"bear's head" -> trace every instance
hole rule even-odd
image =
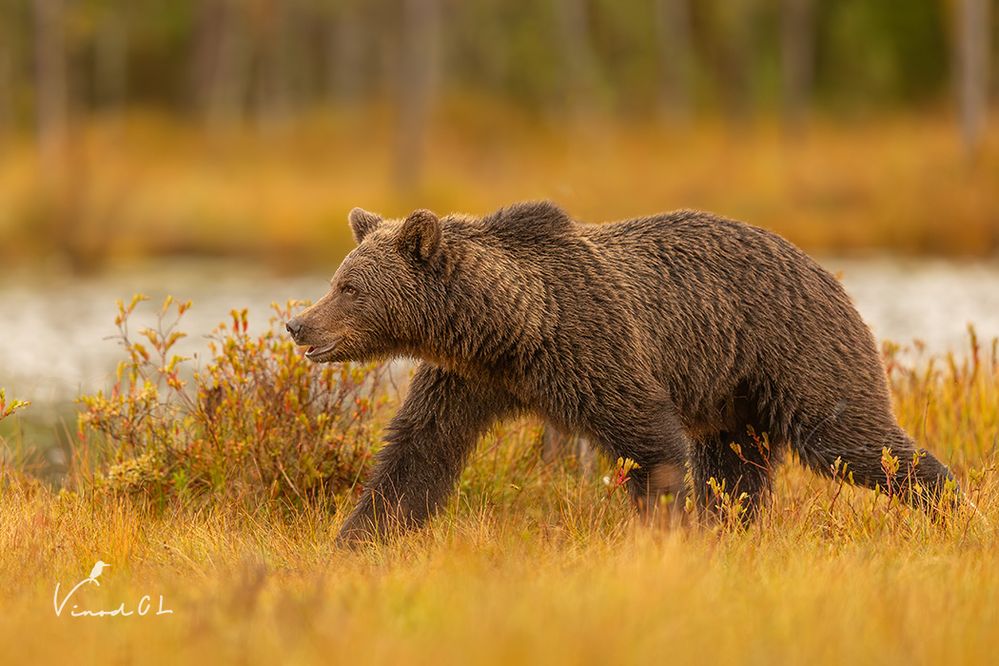
[[[329,293],[287,323],[287,330],[297,344],[310,346],[305,355],[314,362],[363,361],[403,354],[419,354],[424,332],[432,328],[439,319],[442,294],[440,279],[444,266],[441,220],[428,210],[417,210],[403,220],[385,220],[375,214],[356,208],[349,213],[349,224],[358,246],[344,259],[331,280]]]

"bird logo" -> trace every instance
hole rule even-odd
[[[104,568],[112,565],[106,563],[101,560],[98,560],[93,567],[87,580],[92,582],[99,586],[101,584],[96,580],[101,574]]]

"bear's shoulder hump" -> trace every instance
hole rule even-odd
[[[486,217],[483,222],[487,228],[501,233],[506,232],[522,236],[548,233],[557,234],[571,229],[573,224],[572,220],[564,210],[550,201],[531,201],[518,203],[505,207]]]

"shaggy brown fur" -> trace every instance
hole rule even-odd
[[[886,486],[881,448],[888,447],[903,463],[892,485],[900,491],[926,505],[939,494],[951,473],[931,454],[918,449],[893,418],[885,374],[872,336],[836,279],[792,244],[766,230],[699,212],[684,211],[603,225],[578,224],[550,202],[513,205],[481,219],[416,211],[403,221],[385,220],[356,208],[349,218],[358,245],[337,270],[328,295],[287,324],[297,342],[314,345],[307,355],[318,363],[405,355],[422,359],[405,403],[392,422],[365,495],[347,521],[340,538],[350,541],[382,532],[391,525],[416,526],[432,515],[450,493],[477,438],[496,420],[521,412],[535,412],[566,431],[586,434],[614,457],[630,457],[642,466],[633,474],[633,494],[640,505],[652,506],[663,493],[684,497],[683,472],[690,464],[695,496],[704,511],[714,507],[706,482],[712,477],[749,496],[750,516],[769,487],[775,462],[789,446],[813,469],[828,475],[839,458],[858,484]],[[749,430],[770,435],[770,451],[757,448]]]

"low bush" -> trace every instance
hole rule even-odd
[[[896,413],[902,426],[923,446],[932,451],[959,474],[986,461],[994,461],[999,450],[999,337],[984,342],[970,325],[965,349],[939,354],[929,354],[921,343],[916,342],[912,348],[904,348],[892,342],[883,343],[883,353]]]
[[[10,402],[7,401],[6,395],[4,390],[0,388],[0,421],[2,421],[9,417],[22,408],[27,407],[30,403],[25,401],[13,400]]]
[[[250,335],[246,310],[231,312],[231,321],[220,324],[210,337],[207,366],[193,369],[190,360],[174,353],[175,344],[185,336],[178,326],[191,304],[167,298],[159,310],[156,327],[141,329],[136,337],[129,331],[129,318],[146,298],[136,295],[129,304],[118,302],[117,336],[127,358],[118,365],[116,380],[110,390],[80,397],[76,480],[83,489],[145,497],[162,502],[174,499],[247,503],[276,502],[289,507],[358,488],[378,439],[379,415],[388,400],[384,368],[378,365],[316,365],[305,359],[281,329],[298,304],[274,305],[268,328],[259,335]]]

